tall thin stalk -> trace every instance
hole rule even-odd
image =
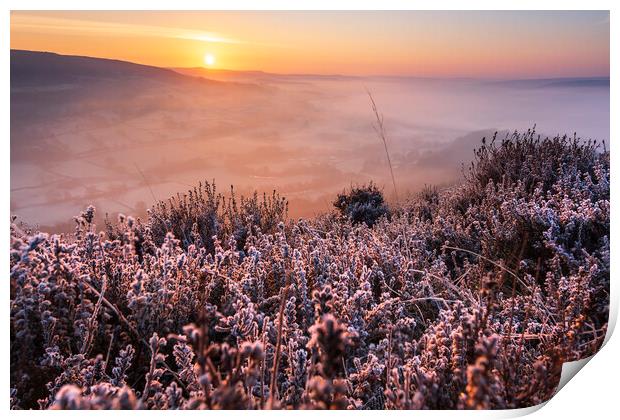
[[[378,135],[383,143],[390,170],[394,191],[395,197],[397,202],[399,201],[393,168],[390,157],[387,144],[387,140],[385,132],[383,115],[379,113],[376,104],[372,95],[370,91],[367,88],[366,91],[370,99],[373,111],[377,120],[377,124],[373,126]]]
[[[287,292],[288,290],[286,286],[281,289],[281,299],[278,318],[278,331],[275,352],[274,361],[272,371],[272,375],[270,383],[270,387],[268,404],[268,408],[272,410],[275,401],[275,397],[277,380],[278,371],[280,360],[282,340],[283,328],[283,317],[286,300]]]

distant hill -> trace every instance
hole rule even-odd
[[[324,81],[329,80],[354,80],[359,78],[356,76],[351,76],[335,74],[287,74],[271,73],[260,71],[229,70],[225,69],[213,69],[201,67],[181,67],[170,69],[181,74],[221,81],[252,82],[266,83],[271,82],[282,84],[283,83],[296,83],[305,82],[311,80],[320,80]]]
[[[24,118],[30,123],[18,126],[22,128],[31,125],[34,118],[64,118],[77,115],[93,107],[100,109],[118,109],[120,101],[136,100],[151,95],[151,99],[129,108],[125,112],[136,112],[157,102],[152,101],[153,94],[159,96],[159,104],[170,100],[170,95],[176,95],[181,92],[190,93],[199,93],[213,97],[242,92],[248,93],[263,89],[254,84],[237,81],[218,81],[190,75],[184,75],[169,69],[117,60],[32,51],[18,50],[10,50],[11,122]],[[106,100],[109,108],[104,108]]]
[[[81,56],[63,55],[54,53],[19,50],[11,50],[10,69],[11,87],[37,86],[59,84],[73,84],[82,82],[123,80],[132,79],[148,79],[152,81],[174,82],[196,80],[182,75],[177,72],[168,69],[116,60]]]
[[[498,81],[491,83],[501,86],[515,88],[535,89],[544,88],[596,88],[596,87],[609,89],[610,83],[609,77],[577,77],[573,78],[561,78],[539,79],[529,79],[507,80]]]

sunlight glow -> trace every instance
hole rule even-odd
[[[522,78],[609,76],[609,11],[556,11],[550,14],[533,11],[471,11],[467,13],[452,11],[211,11],[11,11],[11,49],[47,51],[63,54],[116,59],[161,67],[215,67],[233,70],[258,70],[272,73],[417,76],[424,77]],[[204,63],[207,51],[214,56],[215,64]],[[544,59],[553,55],[554,60]]]
[[[214,55],[210,53],[206,53],[204,57],[204,63],[208,66],[212,66],[215,64],[216,60]]]

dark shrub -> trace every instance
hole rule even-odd
[[[350,218],[354,224],[363,222],[371,228],[380,217],[388,214],[388,209],[385,203],[382,192],[372,183],[358,187],[353,187],[347,192],[339,194],[333,205],[339,210],[341,214]]]

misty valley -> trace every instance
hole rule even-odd
[[[290,217],[309,217],[329,210],[336,194],[351,185],[374,181],[393,200],[388,165],[382,145],[373,127],[375,121],[367,91],[371,92],[383,117],[396,179],[403,196],[427,185],[451,185],[462,176],[462,164],[468,165],[483,136],[536,127],[538,132],[549,135],[578,133],[582,137],[603,140],[609,139],[609,78],[573,79],[495,80],[293,75],[201,69],[164,69],[110,60],[22,51],[11,51],[11,210],[21,221],[51,231],[72,231],[73,219],[86,203],[96,205],[100,215],[122,213],[144,216],[147,207],[203,182],[215,180],[220,189],[226,192],[232,184],[239,193],[278,191],[288,199]]]

